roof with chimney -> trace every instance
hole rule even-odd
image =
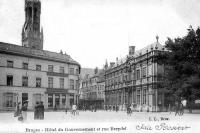
[[[80,75],[81,79],[82,79],[88,76],[89,77],[92,75],[94,75],[94,69],[90,68],[81,68],[81,72]]]
[[[46,60],[49,60],[59,62],[68,63],[76,65],[77,65],[81,66],[80,65],[77,61],[74,60],[67,54],[52,52],[44,50],[40,50],[27,47],[25,47],[17,45],[1,42],[0,43],[0,53],[2,53],[14,55],[22,56],[26,57],[35,58]]]
[[[130,57],[136,58],[140,56],[145,54],[150,51],[155,50],[163,51],[167,51],[165,47],[166,46],[161,45],[158,41],[158,37],[156,37],[157,41],[158,42],[153,42],[155,43],[150,44],[139,50],[136,51],[136,53],[135,51],[133,55],[128,55]],[[117,66],[121,65],[125,63],[127,59],[127,56],[125,57],[120,59],[115,62],[110,62],[110,64],[108,68],[108,69],[113,68]]]
[[[148,45],[145,47],[141,49],[136,51],[133,56],[136,57],[137,57],[146,53],[152,50],[157,50],[161,51],[166,50],[165,47],[158,42],[154,42],[156,43],[153,43],[149,45]]]

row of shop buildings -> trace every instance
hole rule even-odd
[[[99,105],[99,99],[98,80],[101,76],[101,84],[105,84],[100,94],[102,94],[101,103],[101,108],[108,109],[116,109],[117,106],[121,110],[126,110],[127,106],[133,106],[135,111],[165,111],[169,106],[166,101],[166,97],[163,91],[158,85],[162,83],[162,79],[164,72],[164,66],[157,63],[155,58],[158,53],[166,51],[163,45],[158,42],[158,37],[156,37],[157,41],[156,42],[145,47],[140,50],[135,51],[135,46],[129,46],[129,52],[126,58],[122,59],[116,59],[116,62],[110,62],[108,65],[107,61],[102,71],[101,75],[97,73],[98,74],[90,75],[91,76],[86,75],[82,80],[80,90],[81,93],[80,96],[81,105],[86,105],[87,107],[90,105]]]
[[[104,79],[105,70],[98,70],[98,68],[95,68],[93,71],[93,73],[85,73],[80,80],[80,95],[79,104],[81,109],[90,109],[94,108],[99,109],[104,109],[105,97],[105,77]],[[84,67],[82,70],[83,73],[84,69]]]

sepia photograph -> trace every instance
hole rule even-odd
[[[0,0],[0,133],[198,133],[200,129],[200,24],[200,0]]]

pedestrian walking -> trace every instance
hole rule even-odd
[[[133,110],[134,110],[132,105],[130,105],[130,116],[132,114]]]
[[[120,111],[119,110],[119,107],[120,106],[116,105],[116,112]]]
[[[57,105],[55,103],[54,110],[55,111],[57,111]]]
[[[131,109],[130,105],[127,105],[127,115],[130,115],[131,117]]]
[[[98,111],[97,110],[97,106],[95,104],[94,108],[94,112]]]
[[[76,113],[76,105],[74,105],[76,104],[72,105],[72,115],[75,115]]]
[[[66,104],[65,106],[65,113],[67,114],[68,111],[67,106]]]

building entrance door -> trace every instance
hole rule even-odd
[[[28,93],[22,93],[22,104],[26,101],[28,101]]]
[[[74,103],[74,95],[72,94],[70,94],[70,104],[71,108]]]
[[[59,94],[55,94],[55,104],[57,108],[60,108],[60,98]]]

